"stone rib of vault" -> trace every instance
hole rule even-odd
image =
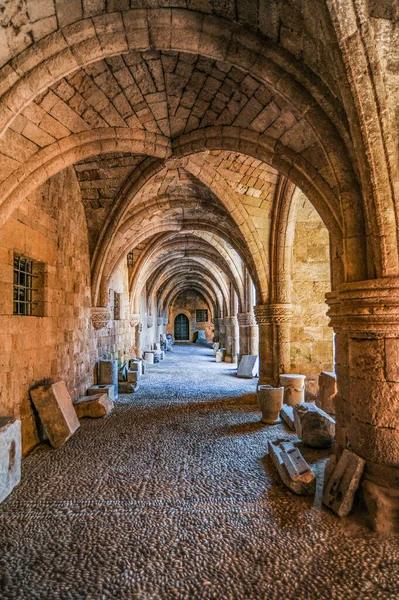
[[[316,477],[312,470],[303,457],[298,449],[289,440],[278,440],[274,442],[268,441],[268,449],[274,465],[280,476],[283,482],[290,490],[299,495],[314,495],[316,487]]]

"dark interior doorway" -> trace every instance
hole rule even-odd
[[[186,315],[180,314],[176,316],[174,323],[174,334],[175,340],[183,340],[185,341],[189,340],[189,321]]]

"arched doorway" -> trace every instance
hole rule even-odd
[[[174,334],[175,340],[188,341],[189,339],[189,321],[187,316],[181,313],[181,314],[177,315],[174,322]]]

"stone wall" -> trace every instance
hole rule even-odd
[[[64,379],[73,398],[85,393],[86,388],[96,380],[96,363],[99,356],[108,353],[117,358],[122,354],[129,351],[130,339],[129,323],[126,319],[111,323],[110,328],[94,331],[90,321],[91,312],[90,271],[86,220],[81,201],[81,195],[74,170],[69,168],[50,179],[27,198],[13,214],[1,231],[0,242],[0,343],[1,347],[0,394],[0,414],[18,416],[22,421],[23,449],[25,453],[41,440],[29,395],[29,389],[34,386]],[[13,316],[13,263],[14,251],[44,264],[44,317]],[[125,293],[127,288],[126,276],[120,269],[115,275],[112,285]],[[121,302],[125,313],[126,299]]]
[[[329,238],[327,230],[313,207],[304,195],[300,193],[297,206],[295,232],[293,251],[292,289],[293,317],[291,331],[291,371],[311,375],[318,375],[322,370],[333,371],[333,330],[328,327],[327,308],[325,301],[325,294],[331,290],[330,279]]]
[[[174,321],[177,315],[181,313],[185,314],[189,320],[189,332],[191,342],[195,342],[197,338],[197,333],[199,329],[205,330],[207,339],[209,342],[213,341],[214,331],[214,326],[211,320],[213,317],[208,305],[199,293],[194,290],[184,290],[176,296],[169,311],[169,322],[167,326],[167,333],[174,335]],[[206,322],[197,323],[196,318],[196,311],[202,309],[208,309],[208,321]]]

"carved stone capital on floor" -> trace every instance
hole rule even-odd
[[[154,326],[154,317],[152,316],[147,316],[147,327],[150,328]]]
[[[257,324],[275,324],[290,323],[292,319],[293,309],[291,304],[271,304],[267,305],[256,305],[254,308],[254,312]]]
[[[98,330],[109,326],[112,318],[111,312],[108,307],[91,307],[91,321],[94,329]]]
[[[334,329],[353,333],[360,332],[368,334],[372,337],[398,337],[399,333],[399,278],[382,278],[378,279],[347,283],[340,285],[336,291],[326,294],[326,301],[329,306],[328,315],[330,319],[330,324]]]
[[[258,324],[257,323],[254,312],[247,312],[245,313],[238,313],[237,316],[238,325],[241,327],[246,327],[255,326]]]
[[[139,325],[140,321],[140,314],[135,313],[131,313],[133,314],[130,314],[129,321],[131,327],[135,327],[135,326]]]

